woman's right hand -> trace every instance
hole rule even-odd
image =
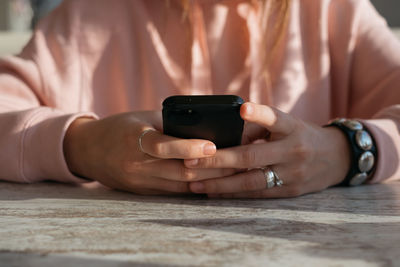
[[[106,186],[113,188],[141,194],[155,194],[190,193],[188,182],[197,181],[205,179],[228,176],[235,173],[235,169],[190,169],[184,166],[183,159],[194,159],[212,156],[216,153],[215,145],[210,141],[194,139],[180,139],[164,135],[160,131],[161,114],[157,112],[140,112],[136,113],[125,113],[98,120],[86,118],[80,118],[74,121],[69,127],[64,140],[64,152],[67,164],[73,174],[95,180]],[[139,146],[139,138],[146,129],[156,129],[156,131],[149,131],[142,138],[142,151]]]

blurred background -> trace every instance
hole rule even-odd
[[[2,55],[18,53],[30,37],[30,33],[40,19],[50,12],[60,4],[63,0],[0,0],[0,56]],[[400,39],[400,0],[371,0],[377,9],[386,19]]]

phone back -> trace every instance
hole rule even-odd
[[[244,122],[240,115],[240,106],[244,103],[243,99],[237,96],[229,95],[208,95],[206,96],[173,96],[166,99],[163,103],[163,122],[164,134],[181,138],[192,139],[205,139],[214,142],[218,148],[222,148],[240,145],[241,143]]]

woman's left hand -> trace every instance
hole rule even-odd
[[[346,138],[342,132],[334,127],[323,127],[296,119],[290,115],[268,106],[249,103],[244,103],[240,110],[242,118],[246,121],[244,136],[247,141],[241,146],[218,150],[215,156],[211,157],[192,160],[185,160],[185,165],[190,168],[234,168],[246,170],[231,176],[211,179],[198,182],[190,183],[190,190],[195,193],[205,193],[210,197],[233,198],[278,198],[295,197],[308,193],[320,191],[339,183],[344,179],[350,166],[350,150]],[[281,187],[277,186],[267,189],[267,184],[262,167],[270,167],[284,183]]]

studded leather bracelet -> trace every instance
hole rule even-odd
[[[336,127],[344,133],[349,143],[351,150],[351,167],[344,180],[338,186],[356,186],[365,183],[372,175],[375,168],[377,156],[377,151],[373,137],[367,129],[359,121],[340,118],[334,120],[329,124],[324,127]]]

